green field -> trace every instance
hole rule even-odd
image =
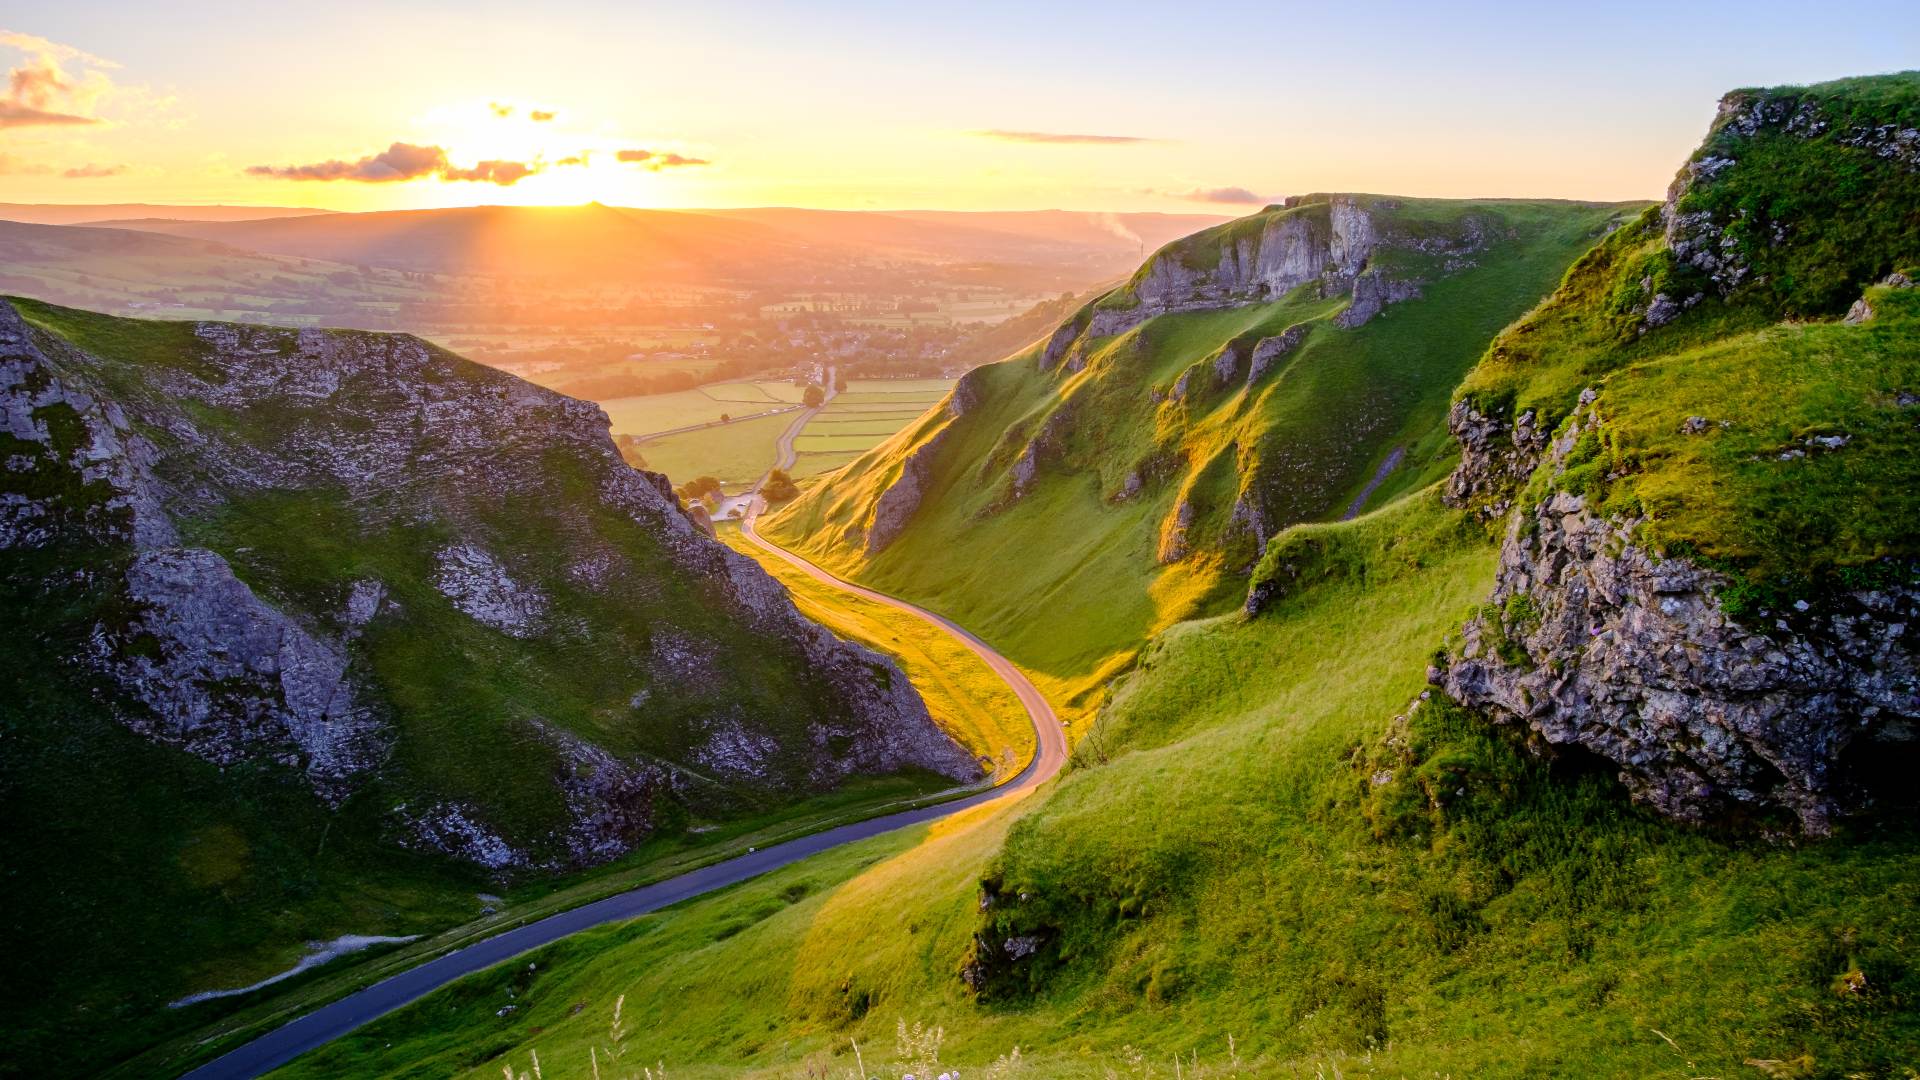
[[[854,460],[863,452],[881,444],[920,417],[928,409],[939,403],[954,384],[950,379],[903,379],[899,380],[854,380],[802,429],[795,441],[796,460],[792,473],[797,479],[822,475]]]
[[[719,421],[722,415],[740,417],[799,404],[804,388],[782,381],[744,381],[715,384],[681,392],[614,399],[600,403],[611,419],[613,433],[641,435]]]
[[[797,452],[795,465],[790,472],[794,478],[800,479],[820,476],[833,471],[859,458],[864,451],[814,451],[816,452]]]
[[[677,484],[705,475],[711,475],[730,487],[751,484],[769,469],[775,461],[777,441],[794,419],[789,412],[666,436],[640,444],[639,449],[649,468],[664,473]]]

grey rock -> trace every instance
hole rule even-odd
[[[1580,746],[1613,762],[1632,794],[1666,814],[1686,820],[1705,821],[1739,808],[1785,808],[1810,834],[1823,834],[1853,803],[1842,777],[1841,758],[1857,743],[1912,737],[1920,712],[1920,674],[1910,630],[1920,618],[1920,589],[1906,587],[1853,593],[1764,632],[1743,625],[1724,611],[1717,597],[1720,575],[1683,558],[1658,558],[1635,542],[1638,520],[1600,518],[1578,497],[1565,493],[1515,514],[1504,542],[1493,595],[1465,630],[1463,648],[1430,676],[1454,698],[1506,722],[1525,724],[1551,744]],[[1574,420],[1581,431],[1598,423],[1584,408]]]
[[[1252,350],[1246,382],[1250,387],[1263,378],[1277,363],[1279,359],[1296,348],[1306,335],[1309,329],[1306,324],[1294,324],[1278,335],[1261,339]]]
[[[322,796],[337,804],[351,789],[351,781],[384,754],[387,733],[368,708],[358,703],[344,648],[309,631],[258,598],[215,552],[192,548],[151,550],[137,556],[126,571],[127,598],[139,613],[122,629],[99,628],[95,637],[92,660],[146,709],[124,719],[135,731],[224,766],[256,757],[269,757],[304,770]]]
[[[904,529],[919,505],[931,478],[934,461],[952,429],[951,425],[943,428],[909,454],[903,462],[900,473],[875,500],[870,519],[865,531],[864,550],[868,556],[874,555],[892,543]]]
[[[515,637],[525,638],[537,635],[548,607],[548,598],[538,590],[517,582],[494,556],[476,544],[462,543],[443,548],[436,555],[437,570],[434,584],[459,610],[485,625]]]

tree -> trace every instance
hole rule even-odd
[[[825,399],[825,391],[820,385],[808,385],[803,394],[803,404],[809,408],[817,408],[823,404]]]
[[[798,496],[799,490],[794,482],[786,472],[777,468],[770,471],[766,480],[761,489],[762,496],[770,502],[782,502],[789,501]]]
[[[711,475],[698,477],[683,484],[676,490],[682,500],[689,504],[722,495],[721,482]]]

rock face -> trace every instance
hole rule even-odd
[[[100,629],[92,657],[145,707],[126,716],[129,726],[157,741],[173,744],[223,766],[263,756],[303,770],[322,797],[335,804],[349,791],[352,776],[377,761],[387,748],[387,733],[347,674],[348,658],[341,642],[322,639],[259,599],[215,552],[196,548],[165,548],[140,552],[126,569],[126,596],[137,614],[120,630]]]
[[[884,549],[903,531],[920,503],[933,472],[933,466],[941,447],[952,428],[948,426],[942,429],[909,454],[902,466],[900,474],[875,501],[865,536],[865,553],[870,556]]]
[[[1877,741],[1910,741],[1920,734],[1920,589],[1901,587],[1855,591],[1755,630],[1729,617],[1716,597],[1720,576],[1683,558],[1658,558],[1634,542],[1638,520],[1597,517],[1578,495],[1562,492],[1514,515],[1502,547],[1497,582],[1489,602],[1465,628],[1463,647],[1428,674],[1454,698],[1506,722],[1525,724],[1551,744],[1581,747],[1612,761],[1635,796],[1673,817],[1700,822],[1738,810],[1785,809],[1807,833],[1822,834],[1857,795],[1849,790],[1844,764],[1851,755],[1871,754]],[[1546,467],[1558,469],[1580,434],[1597,426],[1585,405],[1567,432],[1553,442]]]
[[[0,301],[0,394],[6,455],[0,479],[0,561],[47,582],[86,581],[96,606],[73,669],[99,681],[94,697],[129,730],[222,766],[256,762],[286,769],[330,805],[368,788],[391,794],[390,839],[491,867],[582,865],[616,857],[650,834],[669,803],[724,812],[739,792],[758,798],[827,788],[854,774],[923,769],[970,781],[980,766],[940,730],[895,664],[802,618],[779,583],[688,518],[664,478],[624,464],[600,409],[463,361],[411,337],[340,331],[288,331],[215,324],[148,324]],[[500,769],[553,792],[544,820],[505,823],[483,792],[442,771],[416,710],[435,692],[396,674],[409,641],[430,642],[456,691],[510,668],[518,680],[462,706],[463,741],[500,746]],[[124,336],[127,351],[102,354],[75,346],[74,323]],[[247,533],[247,522],[290,508],[298,525]],[[9,615],[17,627],[48,617],[32,607]]]
[[[1419,296],[1418,281],[1390,277],[1370,263],[1372,256],[1384,246],[1452,256],[1456,268],[1489,240],[1484,230],[1469,228],[1455,238],[1399,237],[1382,228],[1361,197],[1340,195],[1288,200],[1287,206],[1319,211],[1273,216],[1258,233],[1209,249],[1205,258],[1218,259],[1212,267],[1189,262],[1198,257],[1176,244],[1154,256],[1126,289],[1126,306],[1092,307],[1058,328],[1043,349],[1039,362],[1043,371],[1063,364],[1072,371],[1084,360],[1084,341],[1121,333],[1169,312],[1224,309],[1278,298],[1303,285],[1317,282],[1323,296],[1352,295],[1352,304],[1335,318],[1336,325],[1349,330],[1364,324],[1390,304]]]
[[[1482,517],[1497,518],[1512,509],[1513,494],[1538,465],[1549,439],[1546,432],[1540,429],[1534,410],[1523,411],[1511,424],[1479,412],[1470,400],[1460,399],[1451,408],[1448,420],[1449,429],[1462,451],[1462,461],[1446,481],[1446,498],[1451,506],[1474,508]]]

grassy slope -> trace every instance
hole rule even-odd
[[[590,1046],[684,1076],[841,1074],[857,1039],[870,1072],[886,1060],[897,1020],[944,1025],[944,1060],[975,1071],[1018,1045],[1031,1076],[1170,1075],[1177,1054],[1187,1075],[1459,1075],[1732,1076],[1747,1058],[1816,1062],[1804,1075],[1884,1074],[1917,1036],[1912,948],[1920,936],[1920,860],[1904,827],[1813,848],[1728,842],[1640,815],[1598,774],[1555,775],[1478,721],[1427,705],[1389,742],[1382,728],[1418,691],[1425,653],[1487,589],[1494,553],[1478,531],[1425,494],[1350,523],[1316,527],[1329,557],[1267,615],[1188,622],[1161,636],[1117,692],[1099,735],[1080,744],[1073,769],[1040,803],[1008,817],[875,840],[686,906],[599,933],[467,981],[303,1060],[283,1075],[491,1076],[537,1052],[548,1075],[588,1076]],[[974,880],[983,873],[1000,883],[1008,928],[1051,932],[1034,990],[1003,986],[995,1004],[971,1004],[955,974],[979,920]],[[609,1039],[610,1009],[624,994],[627,1037]],[[1836,979],[1857,969],[1871,989],[1837,992]]]
[[[743,540],[737,527],[725,523],[718,528],[722,542],[755,559],[789,589],[803,614],[842,635],[882,650],[894,657],[920,692],[935,720],[954,738],[980,758],[996,762],[1001,775],[1011,776],[1025,766],[1035,752],[1032,725],[1017,697],[978,657],[948,634],[918,618],[880,604],[827,587],[786,562]]]
[[[1043,688],[1084,725],[1106,680],[1127,666],[1142,640],[1181,619],[1225,610],[1237,602],[1253,552],[1250,539],[1227,540],[1226,521],[1241,463],[1259,458],[1275,477],[1271,506],[1279,524],[1339,515],[1394,446],[1406,450],[1406,461],[1371,498],[1377,506],[1444,473],[1453,455],[1442,425],[1448,396],[1492,336],[1544,292],[1619,208],[1547,203],[1476,203],[1408,200],[1381,213],[1403,230],[1430,230],[1478,213],[1517,233],[1476,257],[1479,267],[1430,281],[1421,300],[1400,304],[1353,332],[1326,322],[1345,302],[1300,294],[1224,312],[1168,315],[1101,343],[1082,373],[1040,372],[1032,352],[980,371],[983,405],[958,422],[942,449],[931,492],[903,536],[870,561],[847,536],[911,451],[939,427],[933,415],[827,480],[765,526],[768,533],[840,573],[936,608],[983,634],[1039,678]],[[1183,403],[1152,404],[1149,390],[1167,391],[1186,368],[1204,363],[1228,341],[1277,332],[1303,320],[1314,327],[1305,343],[1253,389],[1199,392]],[[1066,466],[1049,468],[1029,496],[1005,507],[1006,468],[1045,416],[1065,397],[1078,410],[1067,432]],[[1192,557],[1167,568],[1155,559],[1161,523],[1183,495],[1200,509]],[[1112,502],[1130,468],[1180,453],[1187,463],[1131,501]],[[1250,226],[1242,221],[1174,245],[1195,259]]]
[[[1725,598],[1736,610],[1788,603],[1886,570],[1885,559],[1920,556],[1910,469],[1916,442],[1909,406],[1920,343],[1913,290],[1872,287],[1891,271],[1920,268],[1920,173],[1848,143],[1862,127],[1889,130],[1920,125],[1920,71],[1800,87],[1735,91],[1693,160],[1723,163],[1690,181],[1674,208],[1679,215],[1708,214],[1725,229],[1717,245],[1748,268],[1746,277],[1726,294],[1668,249],[1658,208],[1613,234],[1578,261],[1552,295],[1498,338],[1458,392],[1484,414],[1508,418],[1533,409],[1549,430],[1571,414],[1582,388],[1596,387],[1600,431],[1582,443],[1561,486],[1586,493],[1610,514],[1647,516],[1641,537],[1659,549],[1702,557],[1733,579]],[[1693,302],[1669,324],[1649,328],[1644,318],[1655,293]],[[1879,315],[1862,327],[1832,324],[1862,293]],[[1775,119],[1749,132],[1738,121],[1758,110]],[[1711,421],[1707,435],[1683,434],[1689,416]],[[1829,452],[1809,439],[1845,435],[1845,448]],[[1536,475],[1525,503],[1544,494],[1549,477]],[[1805,115],[1822,125],[1783,126],[1779,118]]]
[[[1018,1043],[1034,1076],[1093,1076],[1202,1075],[1910,1076],[1920,1038],[1920,851],[1911,816],[1885,815],[1820,844],[1684,828],[1635,810],[1605,773],[1569,755],[1548,766],[1506,733],[1439,700],[1411,706],[1427,653],[1487,591],[1494,551],[1482,531],[1427,490],[1350,523],[1299,525],[1269,549],[1296,562],[1292,588],[1263,615],[1186,621],[1159,634],[1076,751],[1075,767],[993,847],[891,838],[644,921],[531,973],[497,971],[315,1056],[293,1075],[359,1068],[485,1076],[534,1052],[569,1074],[609,1039],[605,1010],[624,993],[630,1016],[672,1015],[618,1042],[686,1074],[838,1075],[859,1038],[871,1069],[897,1017],[946,1024],[949,1059],[976,1070]],[[1657,539],[1717,556],[1806,569],[1901,553],[1912,540],[1909,472],[1916,294],[1868,290],[1878,315],[1864,327],[1774,322],[1808,295],[1844,306],[1788,249],[1769,296],[1709,304],[1642,340],[1617,287],[1639,281],[1658,240],[1645,224],[1616,233],[1568,276],[1566,287],[1500,342],[1466,385],[1481,405],[1565,414],[1581,386],[1596,385],[1603,433],[1562,480],[1618,507],[1649,511]],[[940,595],[952,609],[1004,582],[1023,603],[1063,605],[1068,588],[1032,588],[1019,559],[1056,573],[1105,554],[1070,527],[1102,521],[1097,478],[1077,475],[1078,492],[1035,495],[1066,543],[1041,553],[997,537],[1030,503],[943,539],[979,559],[977,581]],[[991,370],[979,427],[955,430],[956,460],[978,461],[1049,392],[1027,362]],[[991,981],[984,1005],[968,1002],[954,977],[975,931],[1039,937],[1034,960]],[[940,423],[931,418],[864,462],[881,477]],[[1842,430],[1854,439],[1842,450],[1781,461],[1781,447]],[[830,533],[849,520],[822,498],[786,522]],[[1899,252],[1850,251],[1867,279],[1902,263]],[[521,978],[526,1015],[492,1016],[510,978]],[[969,918],[972,871],[993,885],[996,903]],[[1687,415],[1733,422],[1702,437],[1679,434]],[[943,568],[954,558],[929,544],[918,555]],[[1016,628],[989,631],[1019,647]]]

